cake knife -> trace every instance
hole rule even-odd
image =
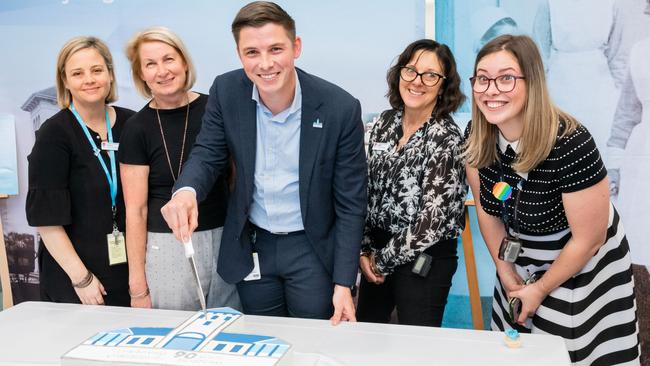
[[[207,321],[207,314],[206,303],[204,294],[197,269],[194,257],[194,250],[191,238],[188,241],[183,243],[186,258],[188,258],[193,274],[198,295],[201,307],[204,313],[205,318]]]

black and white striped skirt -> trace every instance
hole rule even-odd
[[[494,293],[491,329],[502,331],[509,328],[515,328],[521,332],[558,335],[564,338],[573,365],[639,365],[639,341],[633,278],[628,244],[619,215],[610,203],[609,223],[606,242],[582,270],[553,291],[541,304],[534,317],[528,320],[525,327],[511,323],[509,319],[507,295],[497,277]],[[571,236],[571,232],[567,231],[547,236],[521,236],[524,250],[516,262],[516,270],[524,280],[533,273],[537,273],[538,278],[549,268]]]

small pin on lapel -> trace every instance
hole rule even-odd
[[[313,127],[316,128],[323,128],[323,124],[321,123],[319,119],[318,119],[314,122],[313,123]]]

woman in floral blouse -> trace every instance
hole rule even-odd
[[[371,134],[368,153],[368,216],[366,222],[360,262],[362,274],[357,314],[358,321],[387,323],[395,306],[400,324],[440,326],[453,275],[457,267],[456,239],[463,230],[464,222],[465,174],[461,156],[463,141],[462,133],[450,116],[462,103],[465,97],[460,90],[460,80],[452,53],[447,46],[431,40],[423,39],[408,45],[387,75],[389,90],[387,95],[392,108],[382,113]]]

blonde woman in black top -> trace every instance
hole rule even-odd
[[[112,57],[105,43],[94,37],[76,37],[65,43],[58,56],[56,70],[57,98],[61,111],[45,121],[37,132],[35,143],[29,157],[29,189],[26,204],[26,212],[29,225],[37,227],[41,240],[38,253],[41,297],[43,301],[129,306],[128,275],[123,239],[124,225],[124,209],[116,155],[122,129],[126,120],[134,113],[130,110],[108,105],[117,99]]]
[[[131,62],[133,81],[142,95],[152,98],[129,122],[123,135],[120,159],[126,207],[127,245],[129,257],[129,282],[132,306],[184,310],[195,310],[200,306],[192,272],[181,245],[174,237],[160,214],[160,208],[170,200],[173,184],[178,177],[201,127],[201,122],[208,96],[190,90],[195,80],[195,70],[189,54],[182,41],[167,28],[155,27],[136,34],[127,45],[127,56]],[[239,308],[239,300],[234,286],[224,282],[216,272],[216,263],[226,211],[227,189],[224,178],[220,177],[208,197],[200,204],[198,227],[192,237],[199,276],[209,307],[229,306]]]
[[[461,156],[463,140],[462,133],[450,116],[462,103],[464,98],[459,88],[460,82],[453,56],[447,46],[426,39],[414,42],[405,49],[387,75],[389,87],[388,98],[393,109],[383,112],[373,128],[368,149],[368,214],[365,226],[360,264],[363,275],[360,287],[357,316],[358,321],[380,322],[387,323],[395,307],[400,324],[440,326],[453,276],[457,267],[456,239],[462,231],[464,223],[465,174]]]
[[[619,216],[609,200],[606,171],[591,134],[575,119],[560,110],[551,102],[545,82],[543,64],[537,47],[529,37],[505,35],[488,42],[477,55],[474,76],[471,80],[473,88],[472,121],[468,128],[467,151],[467,176],[474,195],[481,232],[496,265],[497,273],[492,316],[492,330],[516,329],[520,331],[558,335],[564,337],[572,363],[579,365],[639,364],[639,345],[629,248]]]

